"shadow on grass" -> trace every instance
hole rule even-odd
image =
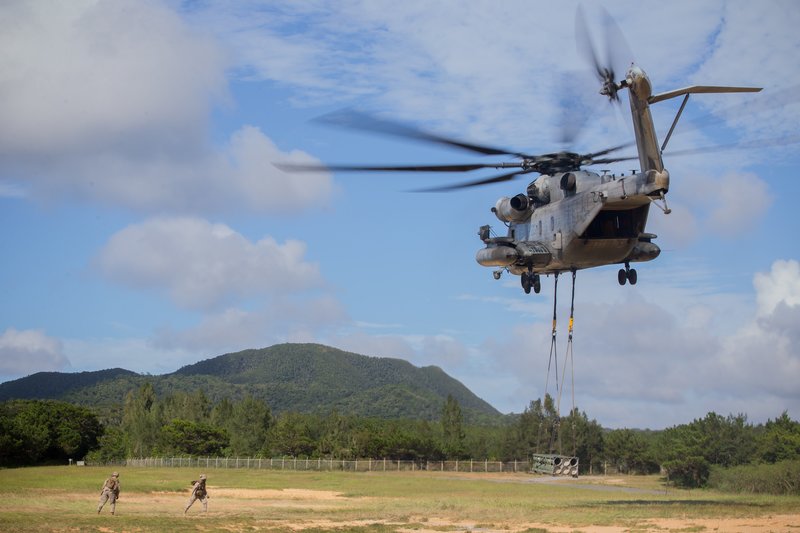
[[[769,504],[752,502],[741,502],[717,500],[609,500],[595,505],[600,506],[610,505],[617,506],[652,506],[659,507],[686,506],[705,507],[718,506],[736,508],[766,508]]]

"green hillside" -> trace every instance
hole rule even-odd
[[[118,368],[98,371],[71,373],[49,372],[41,372],[19,379],[0,384],[0,401],[11,399],[58,399],[80,390],[91,388],[99,384],[115,380],[119,378],[131,378],[140,376],[134,372]]]
[[[187,392],[201,390],[214,402],[226,397],[234,399],[250,394],[267,402],[274,413],[293,411],[305,413],[326,413],[332,410],[360,416],[386,418],[438,419],[446,397],[450,394],[459,402],[467,422],[489,422],[501,417],[500,413],[438,367],[416,367],[405,360],[364,356],[316,344],[284,344],[262,349],[226,354],[186,366],[173,373],[159,376],[145,376],[121,369],[76,373],[40,373],[16,380],[0,384],[0,401],[14,398],[27,399],[35,398],[64,400],[95,408],[108,414],[110,405],[120,405],[129,391],[149,381],[160,396],[178,391]]]

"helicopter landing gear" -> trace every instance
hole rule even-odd
[[[521,275],[521,282],[523,289],[526,294],[529,294],[532,287],[536,294],[539,294],[541,290],[541,286],[540,277],[538,274],[531,272],[523,272]]]
[[[637,283],[638,278],[636,270],[630,268],[628,263],[625,263],[625,268],[618,271],[618,281],[620,285],[625,285],[626,281],[633,285]]]

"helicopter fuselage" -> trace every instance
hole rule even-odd
[[[632,173],[628,175],[599,174],[579,169],[578,171],[539,176],[528,188],[528,205],[520,198],[501,198],[493,210],[500,220],[507,224],[508,232],[505,237],[493,238],[482,234],[486,247],[478,252],[477,261],[484,266],[505,268],[517,276],[528,272],[551,273],[618,263],[646,261],[656,258],[661,250],[650,241],[656,236],[644,233],[652,195],[660,195],[669,179],[667,172]]]

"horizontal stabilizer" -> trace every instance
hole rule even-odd
[[[729,93],[752,92],[760,92],[763,88],[751,87],[740,87],[718,86],[692,86],[675,90],[651,96],[647,101],[651,104],[687,94],[710,93]]]

